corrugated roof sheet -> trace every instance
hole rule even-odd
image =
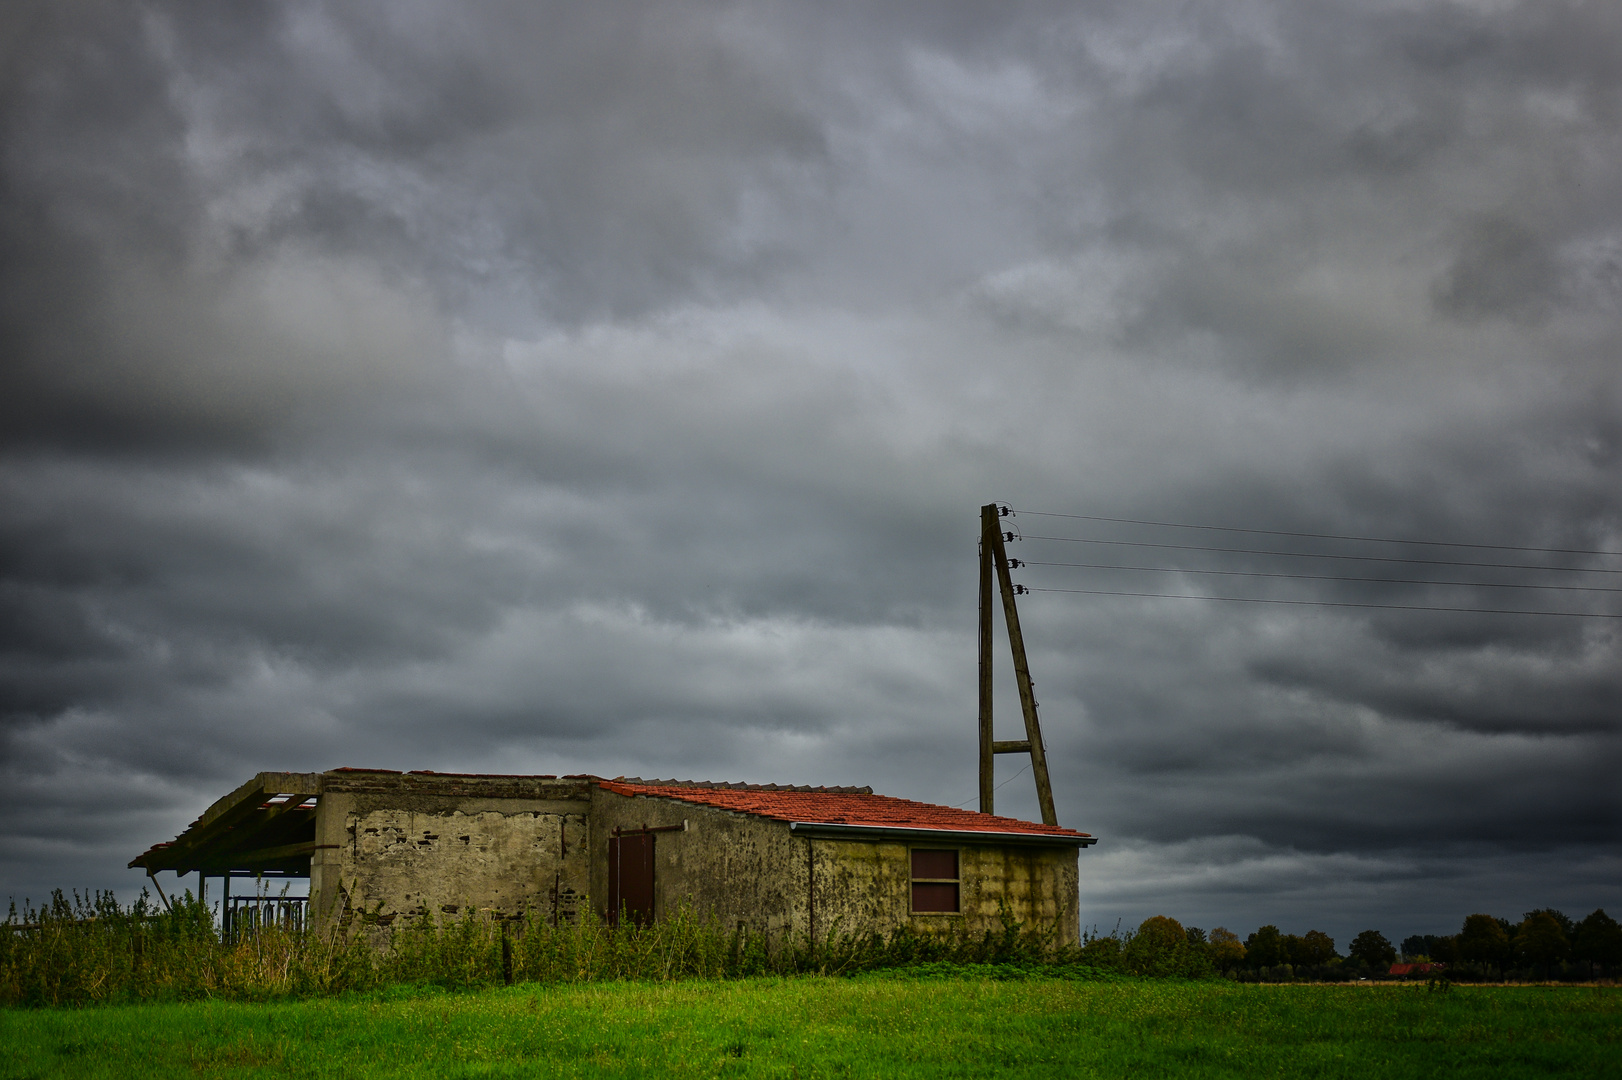
[[[792,788],[773,785],[713,784],[619,779],[597,781],[604,789],[624,795],[667,798],[786,822],[849,825],[866,827],[1084,837],[1091,835],[1071,829],[874,794],[869,789],[835,788]]]

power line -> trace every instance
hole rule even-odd
[[[1532,553],[1547,553],[1622,556],[1622,551],[1541,547],[1447,541],[1418,540],[1335,534],[1242,528],[1089,515],[1077,515],[1018,510],[1013,514],[1162,527],[1303,538],[1346,540],[1351,541],[1513,551]]]
[[[1062,593],[1109,596],[1184,599],[1252,603],[1349,608],[1518,615],[1557,616],[1588,618],[1622,619],[1622,613],[1603,613],[1510,609],[1495,609],[1449,606],[1409,605],[1215,596],[1196,594],[1169,594],[1129,591],[1044,588],[1027,587],[1026,591],[1032,593]]]
[[[1031,764],[1027,761],[1025,765],[1014,774],[993,788],[993,793],[1000,790],[1008,784],[1017,779],[1030,769]],[[979,796],[978,795],[957,804],[953,804],[954,808],[961,808],[977,800]]]
[[[1402,557],[1284,551],[1265,549],[1241,549],[1203,545],[1184,545],[1133,541],[1030,535],[1022,539],[1127,547],[1152,548],[1166,550],[1202,551],[1350,561],[1397,563],[1416,565],[1461,566],[1486,568],[1581,573],[1622,573],[1622,568],[1603,568],[1520,564],[1450,560],[1415,559]]]
[[[1143,566],[1128,566],[1116,564],[1106,564],[1020,560],[1022,565],[1194,574],[1303,580],[1457,586],[1489,588],[1507,588],[1586,592],[1622,593],[1622,588],[1610,587],[1532,584],[1434,579],[1406,579],[1342,575],[1297,574],[1270,572]]]

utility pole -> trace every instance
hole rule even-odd
[[[997,504],[982,506],[982,531],[980,547],[979,669],[979,765],[980,813],[994,813],[994,756],[999,753],[1029,753],[1043,821],[1051,826],[1057,824],[1047,763],[1010,574]],[[992,630],[991,578],[994,570],[999,585],[1026,732],[1025,740],[997,741],[993,735],[992,678]]]
[[[982,530],[979,565],[979,663],[978,667],[979,741],[979,795],[980,813],[993,814],[995,782],[992,688],[993,684],[992,657],[993,626],[992,595],[993,565],[989,536],[999,530],[996,505],[982,507]]]

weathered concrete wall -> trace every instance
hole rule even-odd
[[[1080,933],[1078,849],[1073,847],[1001,847],[972,845],[962,848],[963,906],[969,930],[976,934],[1001,930],[1000,901],[1028,929],[1053,928],[1056,944],[1079,944]]]
[[[1001,931],[1000,902],[1029,929],[1052,928],[1059,943],[1075,943],[1079,938],[1077,851],[1071,847],[1029,847],[944,843],[919,846],[956,848],[960,853],[960,913],[912,915],[910,845],[809,837],[791,833],[787,824],[657,797],[629,797],[598,789],[593,794],[591,822],[591,893],[603,915],[608,901],[607,842],[616,826],[626,830],[689,823],[688,831],[656,833],[655,917],[664,918],[686,900],[699,915],[731,926],[740,923],[773,939],[876,930],[887,935],[904,924],[921,933],[964,932],[974,936]]]
[[[312,860],[311,887],[317,919],[351,919],[362,912],[386,926],[403,917],[455,915],[468,908],[513,916],[528,908],[566,921],[576,916],[589,884],[588,826],[589,786],[586,782],[514,778],[466,778],[364,773],[325,775],[317,819],[317,850]]]
[[[805,841],[791,836],[785,824],[668,799],[624,796],[596,788],[592,798],[590,891],[600,915],[608,916],[608,846],[615,827],[628,831],[689,823],[687,831],[655,833],[654,918],[667,918],[686,900],[699,917],[716,920],[729,927],[742,922],[752,933],[762,933],[775,940],[805,932],[809,873]]]
[[[1002,930],[1002,904],[1028,930],[1052,928],[1057,943],[1072,944],[1080,939],[1076,848],[1028,847],[946,842],[920,845],[820,838],[813,839],[816,871],[816,935],[872,929],[887,934],[905,925],[920,933],[965,933],[973,937]],[[959,852],[960,912],[916,914],[911,911],[911,847],[952,848]]]
[[[1029,928],[1051,928],[1061,943],[1080,937],[1076,849],[941,842],[959,851],[961,912],[949,914],[912,914],[909,843],[795,835],[785,823],[659,797],[619,795],[584,780],[330,772],[322,776],[311,875],[312,904],[317,921],[351,920],[362,912],[385,925],[424,914],[445,917],[468,909],[515,916],[527,908],[567,922],[588,904],[608,916],[608,841],[616,827],[628,831],[686,825],[686,830],[655,833],[654,915],[666,919],[685,902],[699,915],[730,927],[740,924],[773,940],[874,930],[887,934],[904,925],[922,933],[981,933],[1001,931],[1000,905]]]

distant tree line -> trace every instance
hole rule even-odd
[[[1468,915],[1458,935],[1416,935],[1402,940],[1402,952],[1406,959],[1432,961],[1496,972],[1502,977],[1513,970],[1541,972],[1546,979],[1570,976],[1572,966],[1584,971],[1589,978],[1612,973],[1622,964],[1622,927],[1600,908],[1577,922],[1556,909],[1539,909],[1525,914],[1519,924],[1484,914]]]
[[[1143,974],[1175,974],[1196,977],[1207,971],[1246,981],[1286,981],[1300,979],[1336,981],[1389,977],[1394,962],[1446,966],[1419,972],[1432,978],[1444,972],[1449,979],[1507,979],[1589,980],[1615,976],[1622,963],[1622,927],[1600,908],[1578,922],[1551,908],[1528,911],[1518,923],[1484,914],[1471,914],[1456,935],[1413,935],[1403,940],[1400,952],[1379,930],[1364,930],[1353,938],[1342,955],[1330,935],[1315,929],[1300,935],[1283,933],[1277,926],[1264,925],[1243,939],[1223,926],[1207,932],[1161,915],[1145,921],[1134,933],[1085,934],[1082,952],[1091,962]]]

